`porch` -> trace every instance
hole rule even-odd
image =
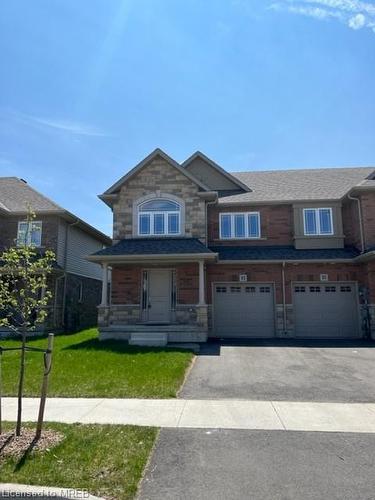
[[[126,254],[102,257],[101,263],[103,272],[102,287],[102,300],[98,310],[98,322],[100,339],[124,339],[133,344],[154,345],[164,345],[168,342],[203,342],[207,340],[208,326],[208,317],[205,282],[205,262],[215,260],[216,254],[209,251],[198,239],[184,238],[177,238],[172,241],[141,240],[142,247],[154,252],[159,249],[158,255],[144,253],[130,256]],[[124,241],[120,244],[128,248],[139,240]],[[173,252],[163,253],[159,251],[173,244]]]

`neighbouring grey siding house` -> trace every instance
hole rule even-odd
[[[22,231],[26,223],[28,207],[37,215],[29,231],[30,241],[42,252],[49,249],[56,253],[56,263],[50,279],[50,289],[53,294],[48,319],[43,330],[72,331],[97,324],[97,307],[101,300],[102,276],[100,265],[86,261],[86,256],[102,249],[111,244],[110,238],[35,190],[23,180],[15,177],[0,177],[0,252],[12,246],[16,245],[22,236]]]

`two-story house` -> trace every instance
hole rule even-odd
[[[34,245],[41,253],[48,249],[54,251],[57,260],[49,280],[49,288],[54,295],[49,308],[48,320],[42,328],[71,331],[97,324],[97,307],[101,300],[102,276],[100,265],[88,262],[85,258],[87,254],[100,250],[112,243],[111,239],[34,189],[23,180],[15,177],[0,177],[0,253],[11,246],[27,243]],[[26,221],[29,207],[37,216],[31,224]]]
[[[99,197],[113,210],[113,245],[90,256],[89,261],[102,264],[103,290],[99,314],[100,338],[127,338],[132,343],[160,344],[167,342],[205,341],[207,337],[358,338],[375,334],[375,168],[341,168],[229,173],[198,151],[180,165],[158,148]],[[111,293],[107,294],[108,269],[112,272]]]

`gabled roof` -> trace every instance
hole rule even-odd
[[[200,181],[163,151],[159,148],[157,148],[134,167],[103,193],[103,194],[98,197],[105,200],[108,195],[112,195],[116,193],[121,187],[124,183],[138,172],[147,165],[153,160],[159,156],[165,160],[169,164],[173,167],[177,169],[180,173],[188,178],[198,186],[205,191],[210,191],[210,188]]]
[[[0,177],[0,206],[9,212],[28,212],[28,206],[31,206],[34,211],[49,211],[64,210],[60,206],[28,185],[27,182],[16,177]]]
[[[340,200],[354,189],[373,189],[375,185],[375,167],[332,168],[256,171],[229,173],[201,152],[197,151],[180,165],[159,148],[157,148],[143,160],[102,194],[98,197],[111,207],[121,185],[154,159],[159,156],[201,188],[203,192],[218,192],[219,196],[218,204],[222,204],[281,203],[333,200]],[[200,173],[205,167],[207,171]]]
[[[355,186],[365,180],[371,178],[375,171],[375,167],[356,167],[352,168],[331,168],[287,170],[240,172],[231,174],[252,188],[251,192],[229,196],[219,199],[219,204],[232,204],[270,202],[289,202],[323,200],[340,200]]]
[[[38,191],[33,188],[25,181],[16,177],[0,177],[0,212],[7,215],[17,215],[24,216],[28,213],[29,208],[38,215],[58,215],[70,222],[77,222],[77,225],[84,231],[90,234],[106,245],[110,245],[113,240],[106,235],[59,205]]]
[[[216,163],[201,152],[199,151],[194,152],[189,158],[182,163],[182,167],[183,167],[189,170],[189,165],[191,165],[196,159],[200,159],[207,164],[212,168],[231,182],[239,189],[247,192],[251,191],[251,187],[245,184],[240,180],[232,175],[221,167]],[[209,186],[213,189],[215,187]]]

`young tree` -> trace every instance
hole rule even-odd
[[[0,257],[0,326],[6,326],[21,338],[21,349],[18,386],[18,405],[16,431],[17,436],[21,434],[22,411],[22,400],[24,387],[26,346],[27,333],[35,329],[36,325],[43,323],[47,316],[46,307],[52,295],[47,288],[47,277],[51,272],[55,256],[53,252],[49,250],[41,254],[31,242],[27,231],[32,231],[32,221],[36,216],[30,212],[27,219],[27,228],[21,241],[17,241],[17,246],[7,249]]]

